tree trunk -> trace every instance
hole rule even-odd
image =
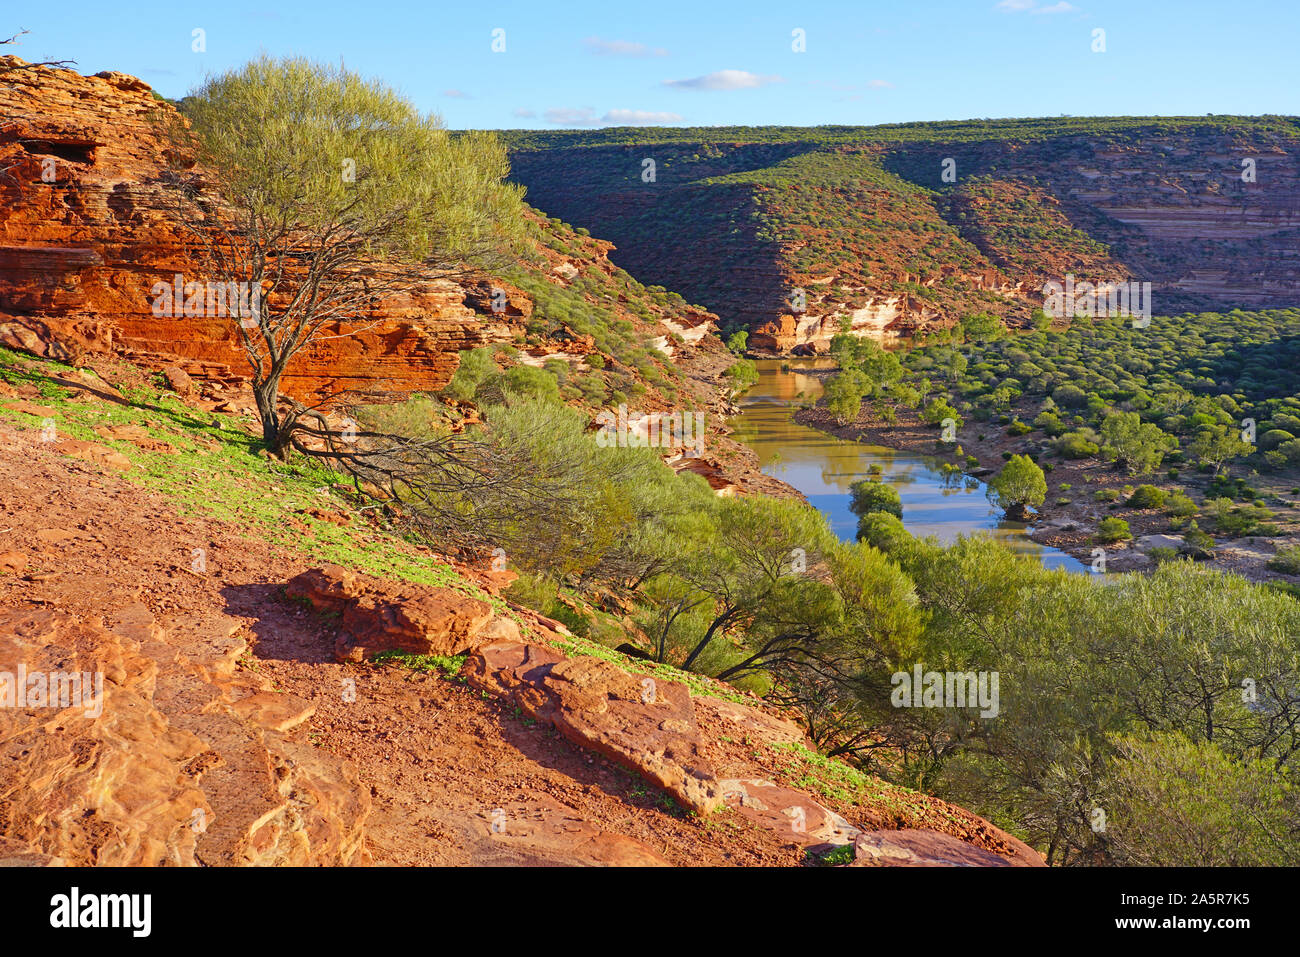
[[[283,427],[277,405],[279,376],[275,375],[262,382],[253,386],[254,397],[262,424],[263,440],[268,450],[277,457],[283,458],[288,439],[288,429]]]
[[[739,611],[738,607],[728,608],[723,614],[713,620],[702,639],[692,651],[681,666],[681,671],[690,671],[693,664],[699,656],[712,641],[719,629],[728,624]]]

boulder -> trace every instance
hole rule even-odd
[[[302,573],[286,583],[285,596],[308,603],[317,612],[339,617],[334,653],[338,660],[362,661],[384,651],[408,654],[445,656],[461,654],[489,642],[519,637],[516,623],[497,615],[490,604],[449,588],[408,583],[390,583],[334,566],[321,566]]]
[[[162,368],[162,373],[169,388],[180,396],[187,396],[194,392],[194,382],[191,376],[178,366],[174,364],[168,364]]]
[[[131,462],[122,454],[104,446],[85,441],[68,438],[63,438],[56,441],[53,447],[63,454],[107,468],[125,472],[131,468]]]
[[[631,837],[604,830],[578,812],[544,793],[535,793],[522,800],[497,808],[485,809],[478,814],[477,827],[467,840],[477,845],[477,858],[487,863],[520,866],[583,866],[660,867],[669,866],[669,862],[651,847]]]
[[[680,683],[627,672],[612,663],[595,657],[567,658],[554,649],[528,643],[506,641],[486,645],[470,656],[462,672],[471,685],[512,701],[528,716],[551,725],[574,744],[594,751],[654,783],[688,808],[706,815],[722,805],[722,792],[709,761],[705,758],[690,692]]]
[[[1030,862],[1004,856],[936,831],[913,829],[865,831],[857,834],[854,842],[856,866],[1007,867]],[[1042,866],[1041,858],[1037,863]]]
[[[28,562],[28,557],[24,552],[12,551],[0,552],[0,574],[20,574]]]
[[[793,842],[815,848],[826,848],[851,844],[860,831],[841,816],[826,808],[803,792],[779,785],[769,780],[747,779],[726,779],[720,782],[725,804],[755,823],[786,836]]]
[[[1184,544],[1183,536],[1172,536],[1160,534],[1140,536],[1134,543],[1135,547],[1143,551],[1148,551],[1154,548],[1165,548],[1180,549]]]

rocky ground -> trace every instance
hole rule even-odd
[[[877,781],[816,754],[793,723],[725,685],[627,659],[499,597],[494,574],[445,561],[384,532],[327,487],[274,470],[250,452],[251,421],[177,401],[144,387],[23,360],[0,410],[0,672],[100,671],[102,707],[0,707],[0,759],[11,771],[0,784],[0,858],[16,864],[539,864],[802,865],[830,852],[836,864],[1041,864],[1035,852],[963,809]],[[381,664],[365,659],[383,649],[397,656]]]

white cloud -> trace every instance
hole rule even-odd
[[[609,111],[602,117],[602,121],[613,125],[636,126],[659,125],[678,123],[684,118],[678,114],[670,112],[657,112],[638,110],[615,109]]]
[[[613,109],[598,117],[595,110],[589,106],[582,108],[553,108],[545,111],[544,117],[547,122],[556,125],[573,127],[609,125],[630,126],[644,126],[669,124],[681,122],[683,117],[677,113],[626,109]]]
[[[545,122],[563,126],[584,126],[597,125],[600,121],[596,116],[593,108],[586,107],[582,108],[554,108],[544,111]]]
[[[1038,6],[1038,0],[1001,0],[994,8],[1007,13],[1028,12],[1035,15],[1064,13],[1073,12],[1079,9],[1064,0],[1047,6]]]
[[[535,118],[537,114],[533,110],[525,108],[517,108],[513,110],[512,115],[517,118]]]
[[[890,89],[894,88],[894,84],[885,80],[876,79],[871,81],[867,84],[870,89]]]
[[[592,54],[601,55],[635,57],[644,57],[651,56],[660,57],[668,55],[668,50],[661,48],[651,48],[640,42],[602,39],[594,36],[583,39],[583,44]]]
[[[770,83],[783,82],[783,78],[779,76],[763,76],[745,71],[728,69],[689,79],[666,81],[664,85],[676,88],[697,91],[733,90],[757,88]]]

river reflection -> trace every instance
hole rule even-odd
[[[1025,524],[1007,521],[986,500],[984,483],[958,473],[943,475],[937,459],[841,439],[791,420],[802,398],[815,399],[822,393],[821,381],[806,370],[835,367],[834,359],[819,359],[757,360],[758,382],[738,399],[742,412],[731,420],[735,438],[757,452],[762,470],[801,491],[811,503],[826,515],[838,537],[851,542],[856,536],[857,519],[849,509],[849,486],[869,474],[873,466],[880,466],[882,480],[897,489],[903,504],[903,524],[914,536],[933,536],[948,544],[960,534],[989,533],[1016,551],[1038,557],[1045,566],[1089,573],[1089,566],[1061,551],[1029,540]]]

